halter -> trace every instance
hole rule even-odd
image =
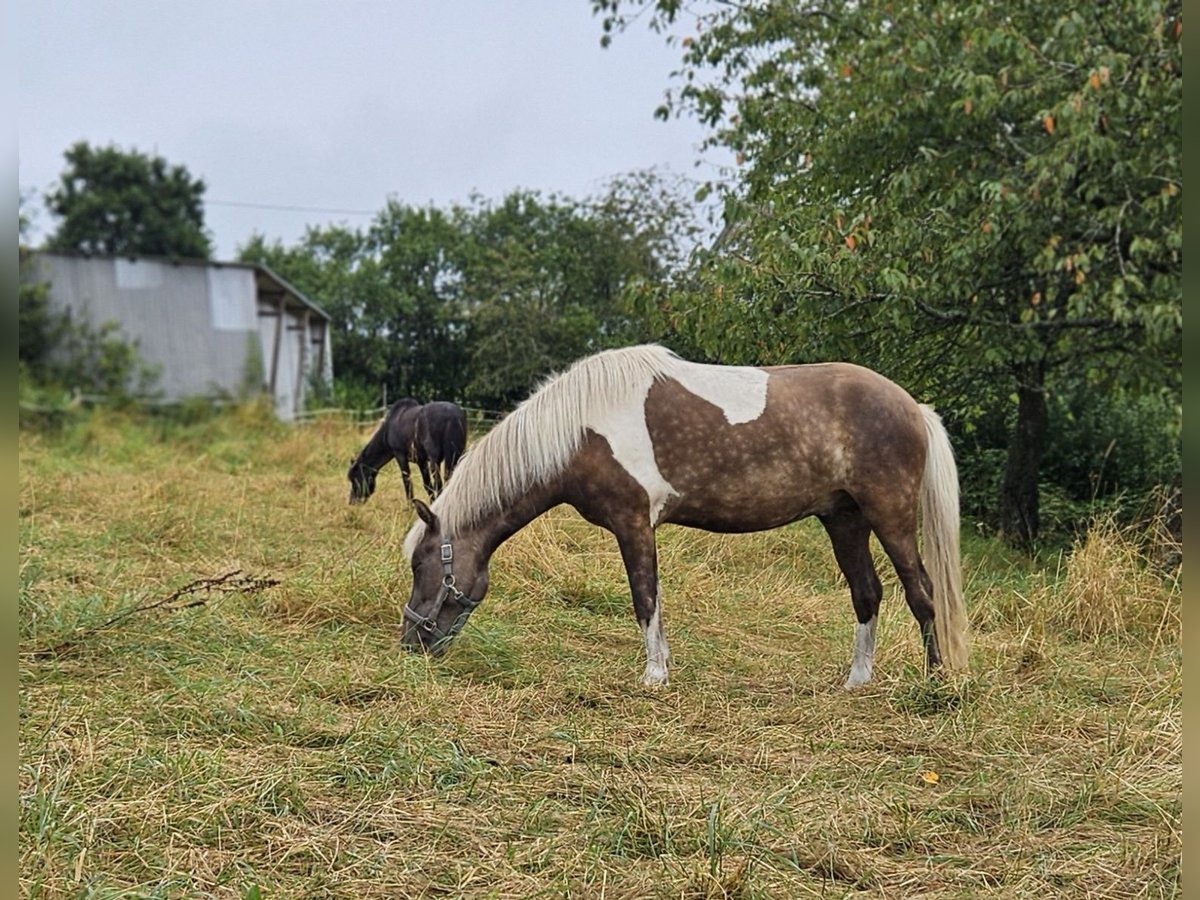
[[[403,615],[432,638],[432,646],[436,647],[448,641],[458,634],[472,611],[480,604],[480,600],[472,600],[457,588],[452,570],[453,550],[450,537],[444,537],[440,549],[440,554],[443,572],[442,582],[429,615],[425,616],[418,613],[407,603],[403,610]],[[443,632],[437,625],[437,619],[448,596],[452,598],[463,607],[461,612],[449,629]]]

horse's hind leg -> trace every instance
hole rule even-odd
[[[868,683],[872,677],[878,611],[882,596],[882,586],[874,567],[869,545],[871,527],[859,509],[820,518],[830,537],[837,563],[848,583],[857,620],[852,665],[844,687],[853,688]]]
[[[917,546],[915,512],[910,522],[901,527],[891,526],[875,527],[875,532],[897,572],[903,585],[906,601],[919,626],[926,653],[928,667],[931,672],[942,665],[935,632],[935,614],[932,601],[933,585],[920,558]]]
[[[441,493],[444,488],[445,483],[442,473],[442,461],[436,458],[431,461],[431,474],[435,492],[434,496]]]
[[[461,456],[461,452],[455,445],[445,457],[445,478],[448,482],[453,473]]]
[[[431,467],[431,460],[423,449],[418,446],[417,453],[417,460],[418,468],[421,474],[424,489],[430,500],[436,499],[437,492],[432,482]]]

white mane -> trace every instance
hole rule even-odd
[[[642,399],[647,384],[669,375],[680,360],[671,351],[656,345],[644,345],[606,351],[581,359],[563,372],[546,380],[533,394],[466,452],[433,508],[447,534],[461,534],[492,513],[502,509],[534,487],[556,476],[567,466],[580,447],[588,422],[601,418],[608,409]],[[418,519],[409,532],[404,543],[404,552],[409,561],[425,530],[424,523]]]

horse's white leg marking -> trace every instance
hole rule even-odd
[[[863,685],[870,681],[872,674],[877,622],[877,616],[873,616],[866,624],[857,624],[856,628],[853,660],[849,676],[845,685],[846,689]]]
[[[645,640],[647,660],[645,672],[642,679],[642,685],[655,686],[667,684],[670,653],[663,629],[661,614],[661,587],[656,600],[655,609],[650,621],[642,626]]]

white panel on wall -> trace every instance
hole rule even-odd
[[[258,328],[256,288],[253,271],[249,269],[208,267],[207,274],[212,327],[217,330],[232,331],[254,331]]]

